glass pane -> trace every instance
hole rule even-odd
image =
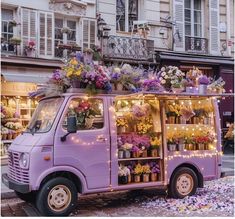
[[[194,36],[201,37],[201,25],[199,24],[194,24]]]
[[[8,21],[13,20],[13,10],[6,9],[2,9],[2,20],[4,20]]]
[[[194,23],[201,24],[201,12],[199,11],[194,11]]]
[[[185,0],[185,8],[191,8],[191,0]]]
[[[60,19],[56,18],[55,21],[55,27],[62,28],[63,26],[63,19]]]
[[[125,31],[125,0],[117,0],[116,9],[116,16],[117,30],[121,31]]]
[[[2,32],[7,32],[7,29],[8,23],[4,21],[2,21]]]
[[[67,129],[67,117],[70,116],[75,116],[77,121],[77,126],[78,130],[88,130],[99,129],[103,128],[104,124],[103,105],[103,101],[100,99],[94,99],[92,98],[88,100],[86,100],[79,98],[74,98],[70,103],[64,120],[63,127],[65,129]]]
[[[61,39],[62,40],[63,39],[63,35],[61,31],[61,29],[56,28],[55,31],[55,39]]]
[[[185,35],[190,36],[191,36],[191,24],[189,23],[185,23]]]
[[[187,22],[191,22],[191,11],[186,9],[185,12],[185,21]]]
[[[194,0],[194,9],[199,10],[201,10],[201,0]]]
[[[76,31],[71,31],[71,32],[67,34],[67,39],[69,40],[76,41]]]
[[[138,20],[138,0],[129,0],[129,16],[128,14],[129,22],[129,31],[133,30],[132,29],[133,23],[133,21]]]
[[[67,26],[71,29],[76,30],[76,21],[69,21],[68,19],[67,24]]]
[[[13,33],[13,25],[12,24],[8,24],[8,33]]]

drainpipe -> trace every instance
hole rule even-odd
[[[231,46],[228,46],[228,41],[231,40],[230,24],[230,0],[226,0],[226,6],[227,22],[227,32],[226,36],[228,55],[231,56]]]

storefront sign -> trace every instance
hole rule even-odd
[[[227,112],[223,112],[223,116],[231,116],[232,114],[232,112],[226,111]]]
[[[28,93],[36,90],[37,89],[37,85],[32,83],[14,82],[3,82],[1,85],[1,95],[12,96],[28,96]]]

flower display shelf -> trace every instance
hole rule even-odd
[[[121,161],[131,161],[134,160],[132,161],[137,160],[150,160],[157,159],[161,159],[161,157],[140,157],[138,158],[130,158],[118,159],[119,163]]]

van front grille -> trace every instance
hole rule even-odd
[[[8,151],[8,177],[17,182],[27,184],[29,183],[29,171],[25,169],[20,168],[20,163],[19,165],[20,159],[20,153],[16,152]]]

